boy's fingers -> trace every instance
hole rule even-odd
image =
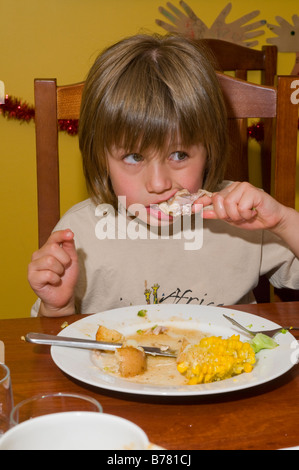
[[[65,265],[56,257],[51,255],[47,255],[36,259],[33,266],[33,271],[44,271],[48,270],[56,273],[61,276],[64,273],[65,269]],[[65,261],[69,263],[69,259]]]
[[[46,271],[37,272],[37,271],[32,273],[31,276],[31,284],[33,288],[37,290],[41,289],[46,286],[49,285],[55,286],[60,284],[61,282],[61,278],[58,274],[54,272],[49,270],[44,270]]]
[[[53,232],[48,239],[45,245],[51,244],[52,243],[56,243],[61,244],[68,241],[73,240],[74,236],[74,233],[69,229],[65,229],[67,230],[61,230]]]
[[[225,207],[224,202],[224,198],[222,194],[221,193],[217,193],[213,199],[213,204],[215,213],[217,217],[218,218],[222,219],[226,219],[228,216]]]
[[[204,207],[211,204],[212,202],[212,197],[208,196],[210,195],[205,195],[203,196],[202,196],[194,202],[196,203],[194,204],[200,204],[204,206]]]
[[[210,206],[212,202],[212,197],[208,196],[209,195],[205,195],[200,197],[193,203],[192,208],[192,212],[196,213],[201,211],[201,210],[207,206]]]
[[[66,230],[57,231],[52,233],[48,240],[46,244],[46,246],[48,242],[51,243],[57,243],[69,256],[71,260],[77,260],[77,254],[74,241],[74,234],[70,229],[66,229]]]
[[[50,256],[54,257],[61,263],[65,266],[70,263],[70,261],[77,261],[77,254],[74,242],[74,235],[72,231],[67,229],[61,231],[53,232],[43,247],[41,248],[32,255],[32,261],[35,261],[41,258],[46,258]]]
[[[77,253],[74,241],[74,239],[71,240],[63,242],[62,246],[63,250],[67,253],[72,261],[76,261],[77,259]]]

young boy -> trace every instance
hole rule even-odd
[[[299,289],[299,247],[298,243],[299,215],[295,210],[283,206],[267,194],[247,183],[223,182],[228,151],[225,106],[210,57],[201,46],[179,36],[160,37],[138,35],[124,40],[109,48],[98,57],[87,78],[82,99],[79,139],[87,185],[91,198],[77,205],[65,214],[44,246],[33,255],[29,268],[29,282],[39,298],[33,309],[33,314],[55,316],[82,313],[93,313],[123,306],[153,302],[189,303],[223,305],[254,302],[252,291],[260,276],[266,273],[274,286]],[[194,194],[200,187],[212,193],[196,201],[209,208],[199,213],[197,204],[193,206],[193,215],[178,221],[160,211],[157,205],[167,200],[184,188]],[[165,236],[164,227],[172,227]],[[194,244],[189,242],[193,235]]]

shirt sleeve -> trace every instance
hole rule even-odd
[[[37,317],[38,315],[39,310],[41,301],[40,301],[39,297],[35,302],[31,308],[31,317]]]
[[[299,288],[299,260],[283,241],[279,237],[268,231],[264,231],[261,258],[261,275],[266,275],[273,286],[279,288],[286,288],[298,290]]]

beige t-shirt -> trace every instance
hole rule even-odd
[[[76,309],[78,313],[95,313],[115,308],[150,303],[171,303],[209,305],[229,305],[255,302],[252,289],[257,285],[260,275],[267,274],[274,287],[287,287],[299,290],[299,261],[278,237],[267,231],[247,231],[233,227],[223,221],[213,220],[192,219],[193,225],[188,228],[188,218],[185,226],[173,235],[160,236],[121,214],[115,214],[111,206],[103,205],[97,207],[88,199],[72,207],[61,219],[55,230],[69,228],[75,233],[75,242],[79,258],[80,272],[76,290]],[[36,315],[39,307],[38,300],[32,310],[32,315]]]

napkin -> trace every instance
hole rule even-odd
[[[5,362],[4,357],[5,356],[4,351],[5,351],[4,349],[4,345],[3,341],[0,341],[0,363],[4,363]]]

